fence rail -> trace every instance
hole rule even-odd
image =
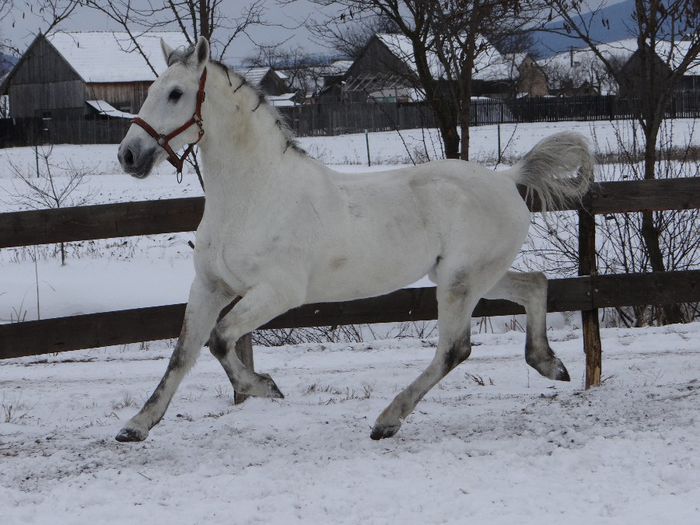
[[[204,208],[204,197],[192,197],[154,201],[145,201],[4,213],[0,214],[0,248],[141,235],[194,231],[201,219]],[[679,178],[662,180],[607,182],[596,184],[586,197],[586,207],[592,214],[601,214],[643,211],[656,211],[700,208],[700,178]],[[579,208],[577,204],[573,203],[559,210],[575,210]],[[536,202],[530,209],[539,212],[539,206]]]
[[[641,274],[597,275],[595,260],[595,214],[601,214],[700,208],[700,178],[612,182],[596,184],[581,202],[564,206],[561,210],[578,210],[580,227],[580,277],[550,280],[547,311],[582,311],[584,323],[584,342],[587,358],[587,385],[597,384],[600,379],[600,345],[597,324],[597,308],[688,302],[700,302],[700,270]],[[185,198],[0,214],[0,248],[6,247],[186,231],[193,231],[201,219],[204,203],[203,198]],[[184,303],[0,325],[0,359],[177,337],[184,315]],[[403,289],[385,296],[347,302],[306,305],[290,311],[267,324],[262,329],[426,320],[437,318],[437,307],[434,288]],[[481,300],[474,315],[509,315],[523,312],[522,307],[511,302]],[[538,203],[533,203],[530,210],[539,211]]]

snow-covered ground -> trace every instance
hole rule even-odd
[[[551,331],[552,344],[572,372],[572,384],[553,383],[529,371],[522,357],[524,333],[476,334],[473,355],[426,396],[395,438],[376,442],[369,440],[370,427],[381,409],[428,364],[436,341],[408,339],[356,344],[256,348],[257,369],[271,373],[287,397],[282,400],[251,399],[241,406],[232,406],[231,389],[221,368],[205,353],[181,387],[165,417],[143,444],[118,444],[112,437],[151,392],[164,370],[169,350],[165,343],[152,344],[149,349],[105,349],[7,361],[0,364],[0,512],[2,524],[123,524],[147,522],[172,524],[411,523],[533,524],[698,524],[700,520],[700,323],[660,328],[603,330],[604,384],[595,390],[582,391],[584,361],[578,330]]]
[[[583,391],[584,362],[577,317],[550,319],[550,339],[575,380],[556,384],[530,372],[523,359],[524,333],[505,330],[505,320],[484,324],[492,333],[475,333],[473,356],[430,392],[394,439],[371,442],[368,430],[383,407],[427,365],[437,340],[397,339],[348,344],[316,344],[256,349],[256,369],[271,373],[287,397],[283,400],[251,399],[241,406],[232,406],[232,390],[218,364],[205,353],[181,387],[165,417],[143,444],[119,444],[112,437],[149,395],[165,369],[172,341],[0,361],[0,524],[85,524],[149,522],[175,524],[319,523],[592,524],[700,524],[700,323],[660,328],[603,330],[603,387]],[[68,244],[68,264],[61,268],[53,246],[0,250],[0,322],[35,318],[38,285],[42,318],[184,301],[193,274],[188,233]],[[51,158],[57,174],[69,164],[92,171],[75,195],[99,203],[201,195],[201,190],[192,173],[179,186],[167,164],[144,182],[122,175],[116,161],[116,146],[56,146]],[[507,157],[519,157],[543,137],[566,128],[595,137],[599,152],[615,151],[615,132],[608,122],[501,126]],[[425,153],[434,158],[437,138],[424,138],[421,130],[370,135],[373,169],[388,169]],[[320,160],[348,172],[367,171],[364,135],[300,139],[302,146]],[[490,163],[496,158],[496,126],[472,129],[472,156]],[[0,171],[0,212],[24,208],[15,196],[22,187],[7,169]],[[36,162],[32,148],[0,149],[0,161],[31,172]],[[692,120],[674,122],[675,133],[700,145]],[[378,327],[375,336],[393,332]]]
[[[191,233],[68,243],[68,264],[62,268],[57,262],[55,246],[38,247],[36,270],[32,261],[35,256],[33,248],[0,250],[0,322],[77,314],[125,308],[184,302],[193,274],[190,249],[186,243],[193,238]],[[122,173],[116,158],[116,145],[56,145],[49,158],[60,188],[67,181],[66,170],[83,170],[89,173],[72,196],[74,201],[85,201],[89,204],[195,196],[203,194],[194,173],[187,173],[179,185],[169,164],[162,163],[154,174],[145,180],[137,180]],[[365,135],[360,134],[331,137],[305,137],[298,140],[311,155],[338,170],[352,173],[388,169],[407,164],[427,149],[433,159],[439,143],[435,130],[405,130],[399,135],[395,132],[372,133],[369,138],[373,167],[366,167]],[[501,125],[501,136],[506,158],[515,158],[524,154],[541,139],[558,131],[575,130],[590,138],[600,153],[618,151],[617,136],[629,142],[631,138],[630,122],[604,122],[571,122]],[[26,209],[19,195],[27,191],[8,166],[13,166],[30,175],[37,168],[34,148],[11,148],[0,150],[0,161],[6,168],[0,171],[0,212]],[[484,126],[471,129],[471,150],[473,158],[491,164],[497,157],[497,126]],[[700,133],[695,133],[695,120],[679,119],[668,123],[678,144],[690,143],[700,145]],[[37,312],[36,288],[39,292],[39,307]]]

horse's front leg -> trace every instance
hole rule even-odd
[[[256,373],[245,366],[235,353],[235,344],[245,334],[251,332],[281,314],[303,303],[304,289],[286,284],[275,285],[263,283],[252,287],[232,309],[217,324],[210,337],[210,351],[219,360],[236,392],[247,395],[261,397],[284,398],[283,394],[269,375]]]
[[[183,325],[178,341],[171,357],[166,371],[158,386],[143,407],[124,427],[117,435],[116,439],[123,442],[144,440],[148,435],[149,430],[161,420],[176,390],[184,376],[194,364],[202,347],[206,341],[219,313],[228,299],[210,288],[197,277],[191,287]]]

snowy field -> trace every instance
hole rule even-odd
[[[55,245],[39,247],[36,253],[30,248],[0,250],[0,323],[21,319],[34,319],[136,307],[185,302],[193,274],[190,249],[186,243],[194,238],[191,233],[67,243],[68,264],[62,268],[57,262]],[[84,170],[90,173],[68,201],[90,204],[183,197],[203,195],[194,173],[186,173],[182,184],[178,184],[170,164],[164,163],[146,180],[138,180],[123,174],[116,160],[116,145],[71,146],[54,146],[50,161],[59,185],[65,184],[66,170]],[[365,136],[361,134],[332,137],[307,137],[298,139],[309,154],[340,171],[355,173],[389,169],[408,164],[424,149],[434,150],[439,141],[434,130],[405,130],[399,135],[395,132],[372,133],[369,140],[374,165],[369,169],[366,164]],[[541,139],[556,132],[567,130],[577,131],[590,138],[598,152],[605,154],[618,151],[617,138],[631,142],[630,121],[612,124],[608,122],[566,122],[500,126],[505,158],[516,158],[527,152]],[[0,171],[0,211],[14,211],[28,208],[19,196],[27,191],[8,167],[12,165],[31,175],[36,165],[34,148],[0,149],[0,161],[6,168]],[[497,156],[497,126],[483,126],[471,129],[471,156],[492,166]],[[677,144],[700,144],[700,133],[696,133],[694,119],[671,120],[661,137],[674,136]],[[37,312],[36,288],[39,288],[39,316]]]
[[[574,379],[566,385],[542,379],[523,362],[524,333],[505,329],[509,320],[493,319],[488,333],[475,333],[473,355],[427,395],[394,439],[372,442],[368,434],[376,416],[430,362],[436,339],[396,339],[347,344],[317,344],[255,349],[256,369],[270,373],[287,397],[282,400],[253,399],[233,407],[231,388],[215,360],[204,353],[178,392],[164,420],[143,444],[116,443],[112,437],[143,403],[164,372],[172,341],[0,361],[0,524],[129,524],[144,521],[173,524],[403,523],[546,524],[699,524],[700,509],[700,323],[659,328],[603,330],[603,387],[583,392],[584,360],[577,315],[550,317],[550,340]],[[69,243],[67,266],[60,266],[54,246],[0,250],[0,322],[37,319],[37,286],[42,318],[185,301],[193,273],[188,233]],[[116,160],[116,146],[56,146],[50,159],[59,185],[71,168],[90,171],[73,197],[91,204],[202,195],[201,189],[192,173],[179,186],[168,164],[143,182],[122,174]],[[519,157],[545,136],[560,130],[576,130],[594,139],[598,152],[616,151],[616,135],[610,124],[569,122],[501,127],[506,158]],[[389,169],[426,155],[436,157],[437,138],[413,131],[370,134],[372,170]],[[299,139],[311,155],[339,170],[353,173],[367,171],[364,135]],[[472,156],[492,166],[497,157],[495,125],[472,129]],[[24,189],[9,169],[0,170],[0,212],[26,208],[17,195]],[[35,158],[32,148],[0,149],[0,161],[32,174]],[[700,146],[692,119],[673,121],[674,134]]]
[[[410,339],[347,345],[310,345],[256,350],[256,367],[271,374],[287,397],[281,401],[254,399],[233,407],[230,386],[217,362],[205,353],[185,380],[163,421],[139,444],[119,444],[112,438],[148,395],[165,368],[169,351],[165,343],[154,344],[147,350],[114,348],[8,361],[0,364],[0,385],[3,419],[0,423],[0,512],[2,524],[130,524],[134,523],[201,524],[309,523],[420,524],[655,524],[691,525],[700,523],[700,324],[631,330],[604,329],[604,386],[592,391],[582,391],[584,362],[578,330],[551,331],[552,344],[569,368],[573,379],[570,384],[554,383],[529,372],[522,357],[523,333],[476,334],[473,355],[426,396],[395,438],[376,442],[369,439],[370,426],[383,407],[429,363],[435,342]]]

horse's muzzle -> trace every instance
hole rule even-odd
[[[123,170],[127,173],[137,178],[144,178],[149,175],[157,159],[157,153],[156,148],[142,148],[138,141],[130,141],[129,143],[123,142],[120,146],[118,152],[118,159]]]

